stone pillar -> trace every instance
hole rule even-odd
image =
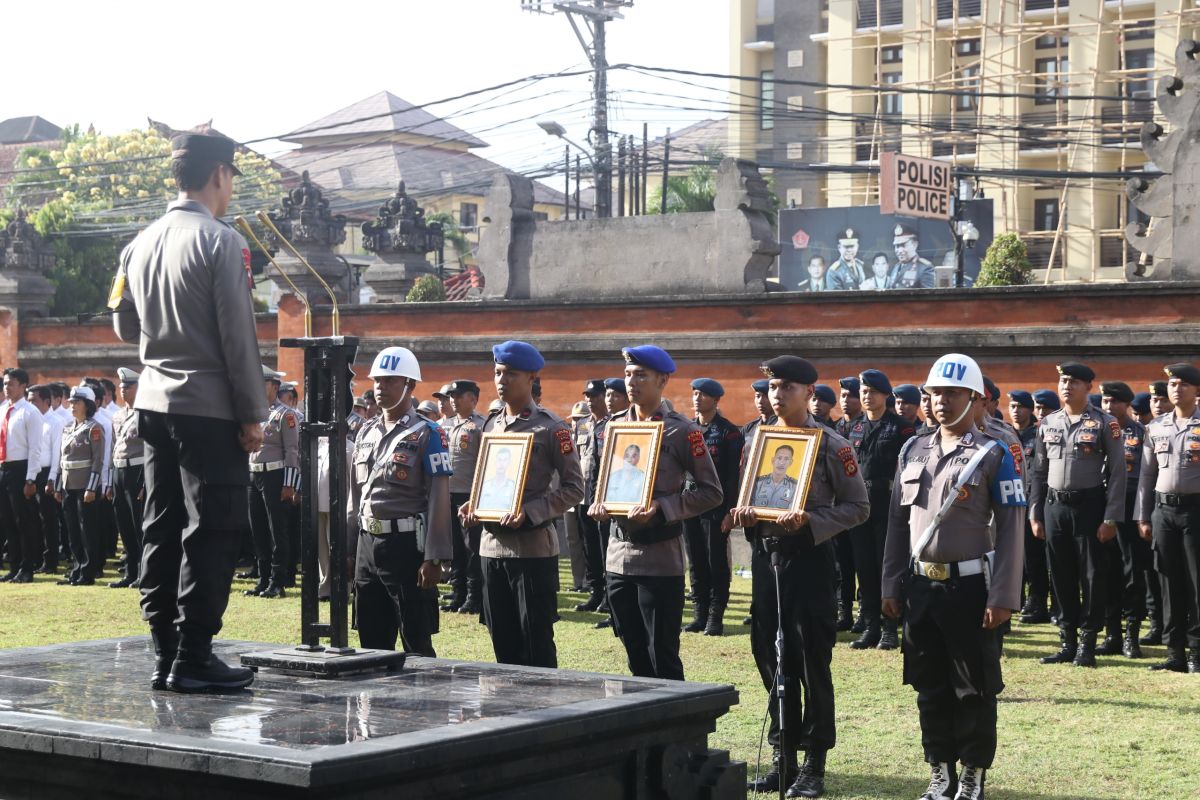
[[[362,225],[363,248],[376,254],[377,260],[365,272],[365,280],[376,292],[381,302],[403,302],[417,278],[437,272],[425,257],[431,252],[441,255],[444,249],[444,240],[441,223],[426,223],[424,216],[425,212],[406,193],[405,182],[401,181],[396,193],[381,206],[377,218]]]
[[[0,230],[0,305],[16,312],[20,315],[47,316],[49,300],[54,296],[54,287],[42,274],[55,264],[55,257],[28,219],[23,209],[18,209],[14,220],[5,228]]]
[[[18,315],[14,309],[7,307],[0,307],[0,363],[9,366],[20,366],[18,361],[20,339]]]
[[[302,175],[301,184],[283,196],[280,206],[270,211],[268,215],[280,232],[300,253],[332,289],[340,304],[349,302],[347,274],[347,265],[334,253],[334,249],[346,240],[346,217],[332,214],[322,192],[309,178],[307,170]],[[278,253],[275,260],[284,273],[303,291],[311,304],[329,304],[328,294],[318,281],[299,259],[286,249],[272,232],[268,230],[265,242]]]

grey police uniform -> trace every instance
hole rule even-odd
[[[1105,579],[1107,552],[1095,533],[1104,520],[1124,520],[1126,472],[1122,430],[1114,418],[1088,403],[1077,422],[1071,423],[1064,408],[1047,415],[1040,424],[1035,445],[1035,462],[1030,472],[1029,515],[1033,522],[1045,522],[1052,585],[1060,608],[1059,624],[1070,648],[1078,629],[1093,639],[1103,626],[1108,587]],[[1080,603],[1081,590],[1087,607]]]
[[[129,407],[122,407],[115,413],[112,420],[114,440],[112,455],[114,504],[118,526],[126,554],[125,577],[129,580],[137,580],[140,568],[144,494],[144,444],[138,432],[138,413]]]
[[[139,413],[139,432],[146,445],[146,487],[141,584],[143,615],[154,631],[168,632],[176,622],[182,636],[181,651],[191,659],[207,659],[210,637],[220,631],[242,533],[248,527],[246,454],[238,442],[239,424],[260,423],[266,416],[260,357],[250,293],[249,251],[243,238],[194,199],[169,203],[166,214],[144,231],[122,253],[119,274],[126,282],[114,318],[114,328],[122,341],[137,342],[143,365],[135,407]]]
[[[355,619],[363,647],[394,650],[398,634],[406,651],[435,656],[431,638],[438,628],[437,596],[418,587],[418,572],[423,562],[448,560],[453,556],[449,479],[452,471],[445,430],[410,411],[388,430],[382,414],[362,427],[356,440],[352,458],[353,477],[347,509],[348,552],[355,557]]]
[[[863,262],[856,258],[850,263],[840,258],[830,267],[825,276],[825,287],[826,291],[858,290],[866,278]]]
[[[1134,519],[1152,523],[1155,565],[1162,578],[1164,618],[1163,642],[1174,650],[1181,650],[1185,644],[1192,650],[1192,659],[1200,665],[1200,407],[1186,420],[1180,420],[1173,412],[1157,418],[1147,426]]]
[[[251,485],[248,491],[249,519],[253,535],[259,575],[258,592],[271,587],[281,588],[287,584],[287,577],[293,563],[288,525],[288,511],[280,496],[286,486],[298,491],[300,474],[299,439],[300,418],[290,407],[278,401],[270,408],[267,420],[262,424],[263,444],[249,459]]]
[[[630,670],[636,676],[684,680],[683,666],[679,656],[679,640],[683,609],[685,560],[682,522],[721,505],[723,494],[717,471],[700,426],[662,403],[648,419],[664,423],[652,498],[661,511],[646,523],[633,523],[626,517],[614,518],[606,556],[607,588],[614,630],[624,644]],[[611,416],[608,424],[637,420],[633,407]],[[687,475],[692,475],[695,487],[684,486]]]
[[[1033,536],[1031,525],[1027,517],[1025,528],[1025,575],[1028,582],[1028,597],[1024,607],[1030,615],[1040,617],[1043,623],[1047,620],[1046,614],[1047,602],[1050,595],[1050,581],[1045,542]],[[1038,426],[1035,421],[1026,427],[1016,431],[1020,444],[1025,467],[1024,476],[1029,474],[1028,470],[1033,468]]]
[[[1107,578],[1109,589],[1106,610],[1106,633],[1120,641],[1122,634],[1122,620],[1128,626],[1138,627],[1146,614],[1146,571],[1152,559],[1149,543],[1141,539],[1134,515],[1139,491],[1142,458],[1147,429],[1131,415],[1122,426],[1122,441],[1126,476],[1125,515],[1117,519],[1118,536],[1108,543],[1109,568]]]
[[[75,420],[63,430],[57,489],[63,493],[63,510],[74,565],[67,580],[85,584],[93,583],[103,567],[104,554],[96,502],[84,503],[84,494],[89,491],[99,494],[101,487],[105,444],[103,428],[92,417],[84,421]]]
[[[368,421],[365,417],[353,410],[346,419],[348,431],[348,438],[352,441],[356,438],[359,431]]]
[[[932,763],[962,763],[985,770],[991,766],[996,750],[997,696],[1004,688],[999,661],[1007,622],[990,631],[982,627],[986,607],[1015,610],[1020,607],[1023,559],[1025,492],[1012,452],[998,439],[972,426],[950,452],[943,452],[938,432],[912,438],[902,450],[893,487],[883,573],[883,597],[904,600],[904,681],[916,690],[926,760]],[[938,515],[968,464],[982,450],[986,451],[976,470],[969,476],[943,518]],[[921,552],[914,552],[931,525],[934,531]]]
[[[590,595],[589,601],[602,602],[605,590],[605,563],[607,540],[599,522],[588,515],[588,508],[595,498],[599,468],[602,452],[602,444],[596,437],[608,421],[607,417],[596,419],[589,415],[576,421],[573,427],[574,442],[579,454],[584,483],[584,496],[582,501],[575,509],[584,559],[584,581]]]
[[[503,408],[489,415],[484,425],[484,433],[533,433],[534,439],[522,495],[523,525],[518,529],[485,522],[479,550],[484,578],[483,619],[488,626],[497,662],[530,666],[557,667],[557,657],[552,628],[557,611],[556,595],[558,542],[554,520],[583,499],[583,477],[569,428],[560,418],[530,401],[529,406],[510,419]],[[559,487],[552,488],[553,475],[559,475]]]
[[[451,507],[456,509],[468,501],[473,483],[485,418],[473,412],[468,418],[452,417],[446,427],[453,473],[450,479]],[[454,556],[449,580],[453,591],[449,610],[457,610],[465,605],[474,608],[479,606],[482,596],[482,574],[479,553],[481,525],[464,530],[457,514],[452,514]]]

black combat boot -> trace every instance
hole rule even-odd
[[[986,769],[978,768],[964,764],[959,779],[959,788],[954,800],[985,800],[984,788]]]
[[[763,793],[773,792],[778,794],[781,784],[790,786],[798,774],[797,757],[794,751],[782,755],[779,748],[775,746],[773,753],[771,769],[756,780],[752,780],[747,783],[747,790],[752,792]]]
[[[1141,659],[1143,655],[1139,642],[1139,634],[1140,622],[1134,618],[1126,621],[1125,630],[1125,634],[1123,642],[1122,652],[1125,657],[1131,659]]]
[[[694,616],[692,621],[682,628],[683,632],[694,633],[703,633],[707,627],[709,616],[709,606],[705,603],[697,602],[694,606]]]
[[[785,796],[789,798],[816,798],[822,796],[825,790],[824,781],[827,751],[823,749],[812,749],[807,752],[804,764],[800,767],[798,776],[788,789]]]
[[[165,627],[152,629],[151,634],[155,655],[155,663],[151,678],[151,689],[156,690],[167,690],[167,679],[177,655],[179,643],[178,633],[174,625]]]
[[[840,605],[837,620],[837,624],[836,631],[842,632],[851,630],[854,624],[851,612],[851,607],[848,605]]]
[[[1139,643],[1144,646],[1157,646],[1163,644],[1162,635],[1162,624],[1160,620],[1152,619],[1147,634],[1139,639]]]
[[[1200,674],[1200,647],[1190,647],[1187,658],[1187,672],[1191,674]]]
[[[1075,659],[1078,646],[1077,634],[1075,629],[1060,629],[1060,649],[1055,654],[1040,658],[1040,664],[1057,664],[1072,663]]]
[[[917,800],[953,800],[958,788],[958,780],[955,765],[947,762],[930,763],[931,773],[930,782],[926,792]]]
[[[709,616],[703,631],[704,635],[711,636],[723,636],[723,616],[725,612],[725,604],[714,602],[709,611]]]
[[[583,602],[576,605],[574,610],[578,612],[594,612],[599,608],[604,599],[604,595],[602,591],[594,592]]]
[[[1078,667],[1096,667],[1096,632],[1085,632],[1080,637],[1075,657],[1073,661],[1074,665]]]
[[[882,621],[881,634],[880,639],[877,645],[877,649],[884,650],[893,650],[899,648],[898,627],[897,620],[885,617]]]
[[[183,693],[233,691],[245,688],[253,682],[254,674],[249,668],[228,666],[212,653],[211,636],[181,628],[178,653],[167,679],[167,688],[173,691]]]
[[[851,643],[850,648],[859,650],[875,648],[880,642],[882,635],[879,621],[877,620],[869,623],[860,637]]]
[[[1119,621],[1107,626],[1105,638],[1095,651],[1095,655],[1121,655],[1123,644]]]
[[[1188,671],[1188,664],[1182,647],[1170,647],[1168,651],[1167,659],[1162,662],[1154,664],[1148,668],[1152,671],[1170,671],[1184,673]]]
[[[859,612],[853,624],[850,629],[852,633],[861,634],[867,629],[867,622],[860,606]]]

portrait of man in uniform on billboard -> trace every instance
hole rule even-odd
[[[872,257],[871,264],[871,276],[866,279],[862,284],[860,288],[863,290],[884,290],[888,288],[887,283],[890,267],[886,254],[878,252]]]
[[[809,259],[808,270],[808,278],[798,284],[797,289],[799,291],[817,292],[825,290],[826,264],[824,257],[819,255],[814,255]]]
[[[857,234],[852,228],[847,228],[842,232],[838,242],[839,258],[830,268],[826,276],[826,289],[830,291],[845,290],[857,290],[866,278],[863,262],[857,256],[859,241]]]
[[[893,243],[897,260],[888,277],[887,288],[896,289],[921,288],[933,288],[935,284],[935,270],[933,264],[919,255],[919,235],[916,227],[904,224],[897,224],[894,229]]]

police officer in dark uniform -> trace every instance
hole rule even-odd
[[[509,341],[493,346],[495,387],[502,405],[485,420],[484,433],[531,433],[535,436],[518,514],[508,514],[498,522],[485,522],[480,547],[481,564],[484,577],[483,618],[488,626],[497,662],[554,668],[558,665],[552,627],[557,615],[556,589],[559,546],[554,521],[581,501],[584,492],[582,475],[569,428],[560,418],[534,403],[534,383],[546,361],[535,347],[522,341]],[[480,523],[468,503],[458,509],[464,525],[470,527]],[[554,474],[560,479],[557,488],[551,488]]]
[[[1049,555],[1051,580],[1060,610],[1060,651],[1041,660],[1047,664],[1075,662],[1076,666],[1095,667],[1096,638],[1103,625],[1107,592],[1107,551],[1104,544],[1117,536],[1117,521],[1124,519],[1126,473],[1122,430],[1116,419],[1090,404],[1087,397],[1095,376],[1093,369],[1075,361],[1059,365],[1059,392],[1064,408],[1046,416],[1039,426],[1030,481],[1029,512],[1034,535],[1046,541]]]
[[[854,449],[869,494],[871,513],[864,523],[852,529],[849,534],[853,549],[854,562],[861,594],[861,605],[866,626],[860,638],[851,643],[853,649],[877,648],[887,650],[899,647],[896,619],[888,617],[881,620],[880,605],[880,577],[887,529],[892,480],[901,447],[915,432],[915,426],[899,417],[893,409],[892,387],[886,375],[879,370],[869,369],[860,373],[860,399],[865,415],[850,428],[849,440]]]
[[[759,414],[756,418],[743,425],[741,429],[744,444],[752,443],[757,429],[763,425],[774,425],[777,419],[771,410],[768,392],[769,388],[769,380],[756,380],[751,387],[754,394],[754,405]]]
[[[138,415],[134,408],[140,374],[131,369],[122,367],[118,371],[121,392],[124,406],[116,411],[112,419],[114,440],[112,458],[114,477],[109,490],[116,514],[119,530],[126,554],[125,575],[119,580],[109,584],[110,588],[136,587],[140,568],[144,493],[144,444],[138,433]]]
[[[1033,536],[1031,524],[1027,518],[1025,524],[1024,555],[1024,574],[1029,589],[1021,612],[1020,621],[1025,624],[1044,624],[1050,621],[1047,605],[1050,587],[1045,542]],[[1013,390],[1008,393],[1010,418],[1021,444],[1025,465],[1033,465],[1037,425],[1033,417],[1034,401],[1030,393],[1023,390]]]
[[[830,430],[835,430],[835,422],[831,419],[830,412],[838,403],[838,397],[830,386],[823,384],[816,384],[810,402],[810,411],[817,422]]]
[[[1151,412],[1150,405],[1150,392],[1139,392],[1134,394],[1134,399],[1130,405],[1131,414],[1144,426],[1148,425],[1154,418]]]
[[[864,633],[868,623],[860,597],[857,619],[849,623],[853,601],[861,592],[861,586],[856,586],[856,575],[854,551],[851,535],[836,537],[833,541],[839,564],[838,590],[840,599],[838,631],[849,630],[858,634]],[[849,441],[852,433],[859,435],[863,432],[862,422],[864,418],[860,397],[860,381],[855,375],[839,379],[838,403],[842,416],[835,422],[834,431]]]
[[[145,443],[145,516],[141,586],[143,615],[150,625],[157,658],[151,686],[185,692],[244,688],[254,679],[250,669],[227,666],[212,654],[211,639],[221,628],[241,538],[248,525],[247,494],[247,454],[256,451],[262,442],[261,424],[267,413],[249,282],[249,250],[242,237],[218,219],[227,211],[237,170],[232,139],[188,133],[172,140],[172,173],[181,194],[162,217],[125,248],[113,289],[114,327],[121,340],[139,343],[143,369],[137,403],[139,432]]]
[[[683,521],[683,529],[687,546],[694,602],[694,619],[683,629],[687,632],[702,632],[706,635],[719,636],[723,634],[723,616],[728,603],[731,578],[727,532],[720,529],[729,507],[736,503],[739,470],[744,442],[741,430],[719,412],[718,403],[724,392],[722,385],[711,378],[698,378],[691,383],[695,421],[703,431],[704,441],[716,467],[724,498],[718,506]]]
[[[751,648],[765,689],[773,694],[778,663],[776,638],[780,623],[777,608],[783,608],[784,720],[778,718],[778,703],[773,696],[769,702],[770,724],[769,741],[773,748],[773,768],[747,787],[758,792],[778,792],[781,786],[788,786],[787,797],[818,797],[823,793],[827,752],[836,744],[834,687],[830,667],[836,637],[835,602],[836,557],[831,540],[868,518],[869,510],[867,491],[850,444],[835,432],[823,432],[803,510],[784,514],[775,522],[760,522],[752,507],[734,507],[728,524],[743,526],[753,539]],[[808,409],[818,371],[807,360],[794,356],[778,356],[761,365],[770,382],[770,398],[781,425],[814,429],[818,424]],[[807,752],[803,767],[797,764],[797,749]],[[779,579],[777,583],[772,560],[778,560]],[[784,724],[785,742],[780,741],[780,722]]]
[[[589,595],[587,599],[575,607],[576,612],[596,612],[605,601],[605,550],[598,522],[587,513],[595,497],[599,462],[595,429],[607,416],[605,401],[606,386],[603,379],[592,379],[585,384],[583,393],[589,414],[575,421],[573,428],[573,437],[580,460],[584,481],[584,499],[574,510],[580,534],[585,564],[584,579]]]
[[[936,431],[939,427],[933,413],[931,396],[923,385],[918,387],[921,393],[921,403],[920,403],[923,419],[923,423],[917,427],[917,435],[924,435]]]
[[[894,410],[898,416],[913,426],[915,431],[922,423],[918,413],[921,405],[921,393],[917,386],[910,384],[900,384],[893,388]]]
[[[473,482],[485,418],[476,412],[480,391],[475,381],[460,379],[448,384],[447,391],[453,414],[447,426],[453,473],[450,479],[450,493],[452,508],[457,508],[468,501]],[[454,561],[450,576],[450,583],[454,592],[449,603],[442,610],[476,615],[480,613],[483,581],[479,555],[479,547],[482,528],[477,525],[467,529],[462,526],[457,514],[452,514]]]
[[[247,493],[259,576],[257,586],[242,593],[248,596],[271,598],[283,597],[293,561],[288,516],[300,480],[299,441],[299,418],[291,408],[278,400],[277,395],[283,374],[262,365],[262,373],[269,410],[267,419],[263,424],[263,444],[250,458],[251,486]]]
[[[841,437],[849,439],[849,434],[855,424],[859,422],[863,416],[860,395],[860,380],[854,376],[839,378],[839,398],[838,402],[841,414],[835,425],[836,431]]]
[[[1197,404],[1197,394],[1200,389],[1200,370],[1186,362],[1165,366],[1173,411],[1157,418],[1146,431],[1135,516],[1143,539],[1153,541],[1155,562],[1162,577],[1164,620],[1163,638],[1168,648],[1168,658],[1150,669],[1200,674],[1200,408]]]
[[[363,648],[394,650],[398,635],[406,651],[436,658],[431,636],[437,632],[437,608],[428,592],[436,589],[442,562],[453,556],[449,479],[452,469],[445,430],[411,410],[410,399],[422,373],[415,357],[407,348],[394,346],[381,349],[370,370],[382,413],[364,425],[355,441],[347,516],[348,553],[354,564],[355,620]]]
[[[1061,408],[1061,401],[1056,392],[1046,389],[1041,389],[1033,392],[1032,395],[1034,402],[1034,417],[1038,424],[1049,414]]]

